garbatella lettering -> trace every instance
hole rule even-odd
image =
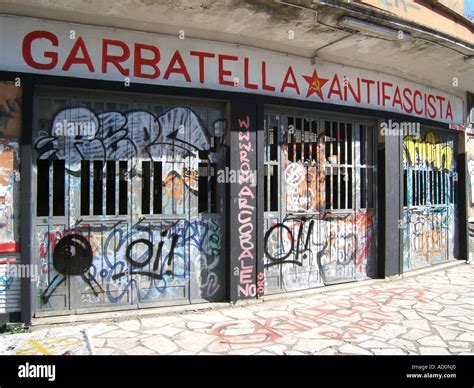
[[[391,82],[359,76],[351,78],[337,72],[320,76],[315,68],[309,68],[307,73],[300,73],[290,63],[282,70],[263,60],[258,60],[222,52],[214,52],[180,49],[174,49],[165,53],[159,44],[130,43],[115,39],[100,39],[100,49],[80,36],[74,39],[71,47],[71,40],[47,30],[36,30],[25,34],[22,44],[22,56],[26,65],[34,70],[71,72],[78,71],[94,74],[108,74],[147,80],[156,80],[178,82],[186,84],[204,84],[212,81],[225,88],[237,88],[253,92],[260,92],[279,95],[288,93],[293,96],[335,103],[345,103],[376,106],[384,110],[395,110],[432,119],[440,119],[453,120],[453,102],[448,98],[433,91],[429,93],[414,86],[402,86]],[[269,81],[269,75],[273,75],[273,83]],[[210,75],[216,75],[215,80],[210,80]]]

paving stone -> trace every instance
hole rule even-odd
[[[407,332],[406,328],[399,325],[391,324],[386,324],[381,328],[373,332],[372,331],[372,335],[388,339],[391,339]]]
[[[464,352],[467,350],[464,348],[458,348],[450,347],[449,350],[450,353],[457,353]]]
[[[441,299],[445,300],[446,299],[450,300],[454,300],[459,298],[459,295],[454,293],[444,293],[440,295]]]
[[[459,337],[457,337],[458,342],[459,341],[461,341],[474,342],[474,333],[472,332],[462,333]]]
[[[458,331],[450,329],[440,326],[434,326],[434,327],[438,332],[444,341],[445,340],[452,340],[456,338],[458,334]]]
[[[401,312],[399,313],[403,314],[404,317],[409,320],[417,320],[422,318],[420,316],[416,311],[412,310],[408,310],[404,309],[399,311]]]
[[[442,338],[436,335],[431,335],[417,340],[418,343],[425,346],[432,347],[447,347],[447,345],[442,339]]]
[[[185,329],[172,326],[167,326],[163,327],[149,330],[144,330],[143,333],[148,334],[156,334],[171,337],[184,331]]]
[[[227,317],[220,312],[222,311],[208,311],[204,313],[202,312],[197,313],[182,315],[183,319],[193,321],[195,321],[207,323],[216,323],[233,320],[231,318]]]
[[[234,308],[230,309],[222,310],[222,314],[230,318],[235,319],[253,319],[257,318],[253,311],[251,311],[246,308]]]
[[[211,328],[209,327],[213,325],[211,323],[207,323],[190,321],[186,323],[186,327],[189,329],[193,330],[194,329],[200,329]]]
[[[115,349],[106,347],[101,347],[97,349],[96,348],[94,354],[97,355],[110,355],[114,353]]]
[[[140,322],[137,318],[136,320],[123,321],[118,323],[117,326],[122,329],[128,331],[136,331],[140,330]]]
[[[376,340],[369,340],[359,343],[358,342],[358,346],[368,349],[373,350],[372,348],[377,348],[381,349],[386,348],[394,348],[394,346],[393,345],[386,342],[384,342]]]
[[[284,352],[284,355],[306,355],[307,353],[302,352],[293,350],[288,350]]]
[[[292,350],[307,352],[313,353],[332,346],[339,346],[344,342],[333,340],[315,340],[305,339],[297,342],[292,348]]]
[[[215,341],[208,345],[207,350],[208,351],[215,354],[225,354],[229,351],[231,350],[231,345],[227,343],[223,343],[219,340],[215,340]]]
[[[104,323],[98,323],[88,328],[89,335],[94,336],[101,335],[113,330],[116,330],[118,327],[115,325]]]
[[[419,350],[421,355],[448,355],[450,354],[448,350],[446,348],[440,347],[420,347]]]
[[[135,337],[136,338],[129,338],[125,339],[119,338],[112,338],[107,340],[106,345],[106,346],[114,349],[123,351],[129,349],[138,345],[140,341],[140,339]]]
[[[282,337],[274,340],[273,342],[276,343],[291,346],[295,344],[298,340],[298,338],[294,336],[285,336],[287,337]]]
[[[334,355],[338,353],[338,351],[334,348],[327,348],[320,351],[315,352],[312,354],[317,355]]]
[[[400,337],[407,339],[408,340],[417,340],[426,336],[430,336],[430,332],[418,330],[419,329],[413,329]]]
[[[175,355],[187,355],[187,356],[191,355],[195,355],[198,353],[187,350],[181,350],[172,354]]]
[[[470,343],[469,342],[453,341],[448,341],[448,343],[450,346],[467,348],[470,347]]]
[[[165,355],[170,354],[179,350],[178,346],[174,342],[167,338],[163,336],[155,336],[146,340],[142,340],[142,344],[153,352],[158,354]]]
[[[111,331],[109,331],[103,334],[97,336],[97,337],[102,338],[128,338],[135,337],[139,336],[139,333],[127,331],[119,329]]]
[[[402,325],[409,328],[417,329],[425,331],[430,331],[431,329],[426,319],[418,319],[414,320],[410,320],[402,321]]]
[[[342,353],[357,355],[369,355],[373,354],[369,351],[360,347],[351,344],[347,344],[338,348],[338,352]]]
[[[232,350],[228,352],[228,354],[233,355],[253,355],[258,353],[262,351],[262,350],[258,348],[254,348],[248,347],[247,348],[237,349]]]
[[[373,349],[369,349],[376,355],[405,355],[408,353],[401,349],[393,348],[375,348]]]
[[[201,333],[186,331],[184,331],[172,337],[172,339],[178,347],[184,350],[195,352],[203,351],[210,343],[216,340],[216,336]]]
[[[462,308],[454,307],[446,307],[445,309],[438,314],[441,317],[448,317],[450,318],[460,316],[465,316],[466,314],[466,310]]]
[[[141,318],[140,322],[142,326],[144,326],[143,330],[144,329],[149,328],[151,329],[169,325],[178,322],[182,321],[182,320],[181,316],[163,316],[159,317],[153,317]]]
[[[125,351],[123,352],[127,355],[150,355],[155,354],[153,351],[145,347],[141,346],[136,346]]]
[[[283,354],[284,351],[288,350],[288,347],[284,345],[278,344],[274,344],[276,345],[271,345],[263,347],[264,350],[278,354]]]
[[[468,331],[474,332],[474,324],[460,323],[459,326],[459,328],[466,329]]]
[[[410,341],[405,339],[399,338],[394,338],[396,339],[389,340],[389,344],[393,345],[394,347],[410,351],[415,352],[416,350],[416,348],[414,344]]]

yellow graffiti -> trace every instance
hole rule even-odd
[[[411,136],[404,136],[404,150],[403,155],[404,161],[410,165],[426,165],[438,170],[451,170],[453,166],[453,150],[452,145],[446,142],[442,143],[437,143],[436,134],[432,132],[428,132],[424,139],[415,139]]]
[[[61,355],[72,347],[81,344],[82,342],[79,338],[73,337],[64,337],[62,338],[56,338],[37,340],[27,340],[25,345],[16,350],[16,355]]]

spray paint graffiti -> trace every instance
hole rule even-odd
[[[14,138],[18,139],[20,137],[21,129],[21,117],[22,95],[22,91],[21,87],[17,87],[13,82],[0,82],[0,136],[8,138]]]
[[[322,217],[317,215],[305,217],[297,216],[289,216],[281,223],[277,223],[268,229],[265,235],[265,253],[268,260],[265,266],[267,268],[288,264],[293,269],[297,267],[317,269],[317,273],[309,272],[307,280],[308,286],[314,286],[327,284],[329,279],[341,279],[350,277],[363,276],[367,273],[368,260],[374,248],[374,218],[372,213],[361,211],[355,216],[351,215],[338,216],[329,213]],[[301,285],[302,278],[298,281]]]
[[[449,171],[453,169],[455,165],[452,145],[446,142],[439,142],[435,133],[430,131],[426,133],[425,137],[416,139],[412,136],[406,136],[404,139],[404,148],[403,159],[405,164],[413,167],[416,166],[425,166],[437,170],[445,170]]]
[[[453,257],[457,254],[456,233],[457,228],[455,223],[456,211],[454,204],[454,188],[456,180],[456,165],[454,155],[454,137],[438,135],[429,130],[423,137],[415,139],[411,136],[405,136],[404,141],[403,159],[404,165],[404,185],[405,205],[403,213],[403,263],[405,271],[441,262]]]
[[[316,152],[317,158],[304,161],[298,161],[292,162],[288,160],[288,152],[286,148],[283,149],[286,166],[285,171],[286,197],[286,207],[288,212],[315,212],[324,213],[325,205],[325,173],[324,169],[325,157],[325,139],[324,134],[320,134],[317,139],[316,143],[312,146],[316,148]]]
[[[18,143],[21,130],[21,107],[22,89],[16,86],[11,82],[0,82],[0,137],[3,137],[0,141],[0,253],[18,253],[20,248],[19,243],[19,153]]]
[[[93,292],[94,296],[87,301],[96,304],[103,300],[109,303],[120,303],[129,292],[138,292],[137,299],[142,300],[150,299],[157,294],[169,294],[172,285],[192,278],[202,298],[214,298],[223,288],[221,261],[221,234],[220,225],[213,220],[197,220],[190,222],[171,223],[162,227],[154,225],[148,226],[137,224],[128,234],[125,228],[114,228],[83,226],[74,230],[45,235],[40,247],[41,256],[44,260],[48,259],[50,248],[53,252],[53,264],[56,275],[42,295],[45,303],[68,276],[80,276]],[[148,234],[149,238],[138,238]],[[48,272],[42,274],[44,280]]]
[[[425,293],[422,289],[403,287],[404,288],[371,289],[362,293],[356,293],[338,301],[292,310],[286,314],[262,319],[245,319],[223,323],[214,326],[211,332],[222,343],[229,344],[232,348],[241,345],[259,345],[272,342],[290,334],[298,334],[307,332],[311,330],[312,338],[331,339],[346,341],[356,340],[361,336],[377,329],[389,322],[396,321],[400,318],[392,313],[379,311],[381,307],[388,306],[393,302],[399,300],[415,301],[419,303],[429,303],[424,297]],[[330,331],[323,327],[332,326]]]
[[[0,140],[0,253],[16,253],[20,251],[19,242],[19,171],[18,142],[15,140]]]
[[[238,210],[237,217],[239,225],[238,229],[239,239],[239,245],[238,266],[234,270],[234,274],[239,277],[237,292],[238,297],[253,297],[257,295],[257,287],[254,274],[255,270],[255,260],[254,251],[255,245],[254,234],[256,203],[256,196],[255,189],[252,185],[252,171],[250,154],[254,151],[250,136],[250,119],[248,115],[245,120],[238,118],[239,132],[238,138],[239,142],[239,156],[241,176],[239,183],[239,191],[236,200],[238,203]]]
[[[134,304],[186,299],[197,300],[217,300],[222,298],[224,293],[221,214],[198,214],[199,180],[199,163],[204,156],[210,163],[222,163],[224,152],[216,150],[216,142],[226,133],[227,122],[221,118],[209,119],[210,125],[206,126],[196,112],[186,107],[171,108],[158,115],[141,110],[95,112],[88,108],[80,106],[62,109],[52,116],[49,130],[39,129],[35,147],[39,160],[64,160],[67,182],[67,207],[63,222],[55,224],[48,218],[37,218],[36,239],[42,271],[38,284],[44,309],[102,306],[110,304]],[[106,222],[103,216],[80,216],[81,172],[83,160],[108,162],[126,160],[126,215]],[[156,184],[152,196],[156,196],[159,189],[162,194],[162,203],[159,217],[143,210],[144,175],[143,161],[160,164],[161,181]],[[76,293],[69,307],[64,301],[72,286]],[[219,145],[225,145],[222,138]]]
[[[11,82],[0,82],[0,211],[0,254],[10,254],[10,257],[4,260],[0,260],[0,313],[20,311],[20,281],[8,274],[8,263],[15,262],[20,250],[20,192],[19,153],[19,139],[21,132],[21,121],[22,89]]]
[[[265,276],[268,292],[288,291],[322,286],[330,283],[369,277],[375,275],[375,238],[376,224],[373,206],[366,206],[356,192],[366,181],[359,185],[361,172],[352,166],[359,164],[366,164],[360,161],[361,140],[352,127],[335,123],[328,126],[326,130],[320,130],[317,121],[305,118],[284,117],[269,119],[270,123],[281,122],[271,130],[280,134],[280,142],[272,157],[275,164],[280,159],[282,173],[280,214],[269,214],[267,218],[266,231],[264,239],[265,266]],[[338,201],[338,192],[344,192],[346,199]],[[280,123],[288,123],[288,132]],[[333,189],[337,184],[337,192]],[[273,145],[268,143],[270,150]],[[367,191],[373,189],[367,186]]]

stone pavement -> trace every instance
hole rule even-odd
[[[385,281],[370,285],[364,285],[320,293],[307,293],[303,295],[277,300],[200,312],[138,318],[116,322],[102,322],[82,325],[81,330],[86,328],[95,354],[105,355],[136,354],[176,355],[181,354],[253,354],[257,355],[350,354],[382,355],[387,354],[419,354],[423,355],[474,354],[474,265],[463,264],[450,268],[393,281]]]

